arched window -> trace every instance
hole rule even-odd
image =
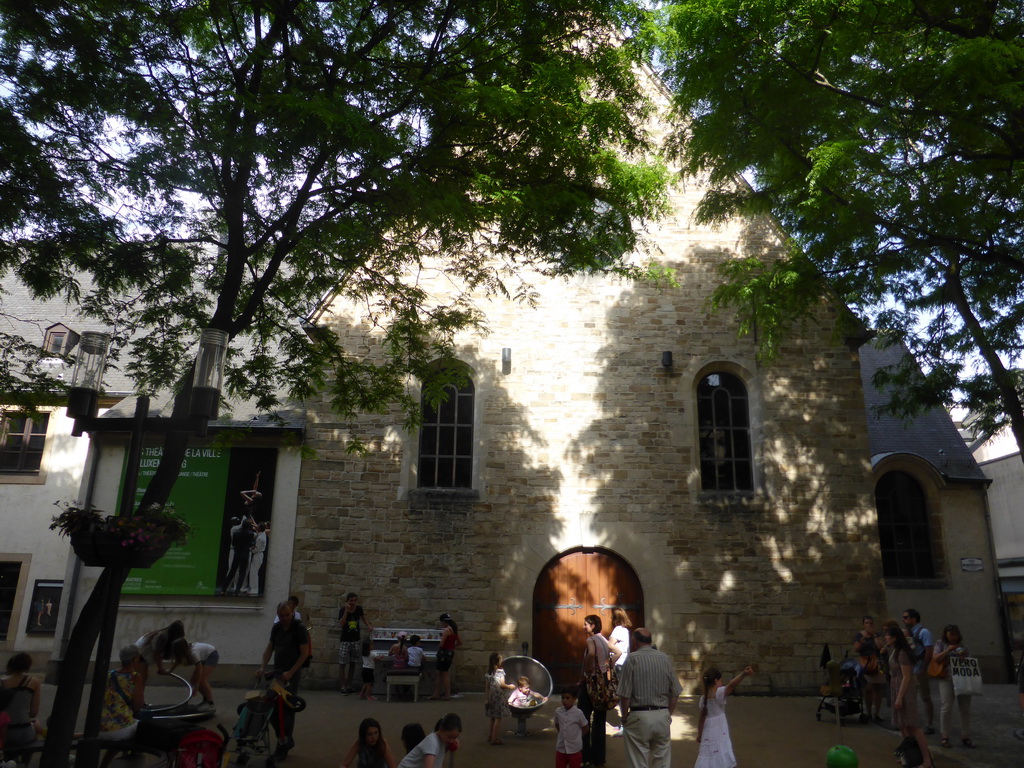
[[[878,481],[875,492],[879,535],[884,578],[933,578],[935,574],[925,494],[920,484],[907,473],[894,471],[886,474]]]
[[[421,404],[423,419],[419,448],[418,483],[419,488],[472,488],[473,437],[475,388],[472,380],[467,377],[459,384],[449,384],[444,388],[445,398],[435,409],[424,397]]]
[[[700,468],[702,489],[706,491],[753,491],[753,475],[748,396],[745,386],[737,376],[723,372],[714,372],[704,376],[697,387]]]

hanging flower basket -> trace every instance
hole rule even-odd
[[[71,547],[86,566],[105,567],[149,568],[165,555],[172,542],[168,539],[164,545],[151,549],[135,549],[125,545],[124,540],[116,533],[106,530],[95,530],[70,535]]]
[[[185,544],[191,531],[191,526],[175,514],[172,505],[154,505],[130,517],[104,516],[100,511],[73,504],[56,503],[62,512],[54,518],[50,527],[69,537],[75,554],[88,566],[109,567],[149,568],[161,558],[173,544]]]

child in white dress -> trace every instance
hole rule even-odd
[[[709,669],[703,674],[704,693],[699,702],[700,712],[698,724],[698,736],[699,750],[695,768],[734,768],[737,764],[733,750],[725,711],[726,699],[743,679],[754,674],[753,668],[748,666],[726,685],[722,685],[722,674],[716,669]]]
[[[500,737],[500,725],[502,717],[511,714],[506,699],[506,691],[513,690],[516,686],[506,682],[504,669],[502,668],[503,658],[502,654],[496,652],[489,655],[488,671],[485,677],[485,693],[487,697],[485,705],[485,715],[490,718],[490,725],[488,737],[488,742],[493,745],[500,745],[504,743]]]

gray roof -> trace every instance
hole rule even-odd
[[[63,297],[37,298],[19,281],[11,277],[2,279],[0,295],[0,331],[19,336],[28,342],[43,346],[47,329],[57,324],[62,324],[79,334],[89,331],[109,332],[109,328],[99,320],[82,315],[78,307],[66,301]],[[123,396],[132,392],[134,387],[130,379],[114,365],[109,362],[104,372],[104,392],[113,396]],[[59,358],[52,358],[50,368],[51,374],[70,384],[74,367],[62,364]],[[82,277],[83,289],[87,289],[87,279]]]
[[[60,297],[47,299],[34,298],[29,290],[17,280],[9,276],[0,281],[0,331],[15,335],[42,347],[47,329],[56,324],[62,324],[78,334],[88,331],[109,332],[110,328],[98,320],[82,315],[77,306]],[[211,428],[237,428],[303,430],[305,423],[305,412],[301,404],[286,403],[274,414],[258,413],[254,401],[239,401],[221,407],[222,417],[211,424]],[[103,376],[104,395],[125,398],[104,415],[112,417],[133,416],[135,408],[135,397],[127,397],[135,392],[134,382],[109,360]],[[150,410],[152,416],[170,415],[171,393],[162,393],[153,397]],[[58,358],[51,358],[51,374],[70,384],[73,367],[65,364]],[[84,275],[79,277],[84,291],[89,287],[88,277]]]
[[[901,345],[883,348],[877,340],[860,347],[861,374],[867,411],[868,433],[873,465],[886,456],[898,453],[915,455],[929,462],[945,477],[958,480],[987,481],[985,476],[961,436],[948,412],[940,408],[932,408],[918,415],[913,421],[907,422],[897,417],[876,414],[876,408],[889,403],[889,393],[877,390],[872,383],[873,374],[881,368],[898,363],[910,353]]]

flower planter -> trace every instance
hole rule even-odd
[[[70,535],[72,549],[85,565],[99,567],[149,568],[161,558],[170,547],[170,543],[160,548],[143,550],[122,546],[122,540],[113,532],[102,530],[95,530]]]

